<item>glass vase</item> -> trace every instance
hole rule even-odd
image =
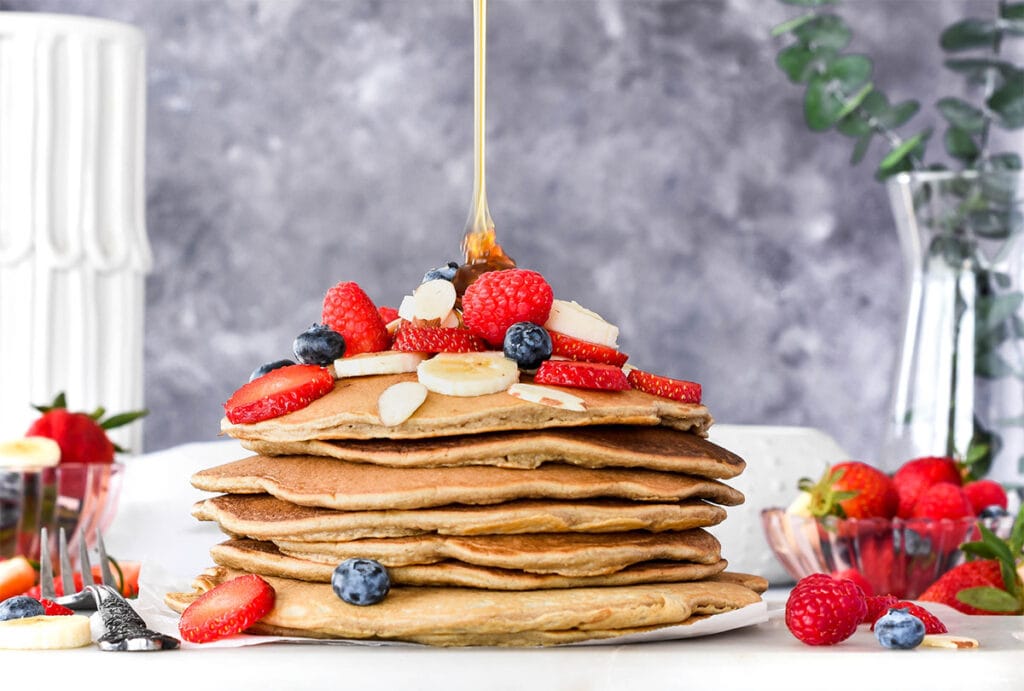
[[[1024,280],[1024,246],[1021,242],[1020,175],[1018,171],[900,173],[887,183],[907,273],[907,296],[903,340],[894,383],[889,424],[882,455],[889,471],[912,458],[930,455],[951,456],[971,464],[975,476],[986,476],[1013,487],[1024,487]]]

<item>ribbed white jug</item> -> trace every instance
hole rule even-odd
[[[0,440],[22,435],[36,414],[29,404],[49,402],[57,392],[65,391],[71,409],[90,411],[102,404],[112,413],[143,408],[143,337],[144,277],[152,265],[144,218],[145,44],[141,31],[123,24],[94,18],[42,14],[0,12]],[[115,442],[140,453],[142,425],[136,423],[111,434]]]

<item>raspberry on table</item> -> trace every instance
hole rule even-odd
[[[867,613],[866,598],[858,585],[846,579],[834,579],[829,576],[817,574],[801,580],[794,588],[787,601],[785,611],[786,626],[797,639],[808,645],[834,645],[851,637]]]

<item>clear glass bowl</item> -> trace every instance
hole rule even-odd
[[[813,573],[835,573],[855,568],[870,584],[875,594],[891,594],[904,599],[916,598],[944,573],[965,559],[958,546],[977,537],[976,528],[979,519],[864,519],[814,518],[787,514],[783,508],[762,510],[762,522],[767,540],[776,557],[790,575],[797,580]],[[1013,516],[982,521],[987,527],[1002,536],[1007,535],[1013,522]]]
[[[0,467],[0,559],[21,555],[37,561],[40,553],[40,528],[47,527],[52,549],[55,553],[59,528],[65,528],[72,556],[77,554],[78,544],[84,534],[89,548],[94,546],[96,530],[107,530],[116,512],[124,468],[122,463],[66,463],[53,467],[36,469]]]

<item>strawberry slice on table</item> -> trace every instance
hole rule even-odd
[[[226,418],[233,424],[249,424],[276,417],[303,408],[332,390],[335,380],[328,369],[314,365],[301,364],[288,366],[276,369],[240,387],[224,405]]]
[[[630,386],[625,374],[620,367],[606,364],[581,362],[548,360],[541,364],[534,377],[535,383],[588,389],[618,391],[628,390]]]
[[[554,331],[549,331],[552,344],[552,355],[564,357],[570,360],[603,363],[621,367],[628,359],[628,355],[616,349],[600,344],[594,343],[579,339]]]
[[[57,603],[45,598],[38,598],[43,607],[45,616],[69,616],[74,614],[74,611]]]
[[[948,632],[946,625],[935,615],[923,607],[912,602],[898,600],[893,596],[889,595],[883,597],[891,598],[893,602],[886,602],[885,608],[876,613],[872,610],[873,604],[869,599],[869,613],[865,621],[870,621],[870,629],[874,632],[876,620],[892,609],[901,609],[921,620],[925,627],[925,634],[943,634]]]
[[[661,397],[668,398],[686,403],[700,404],[702,396],[702,388],[700,384],[695,382],[674,379],[654,374],[634,368],[630,370],[627,378],[632,388]]]
[[[441,327],[421,327],[410,324],[403,324],[396,332],[393,345],[394,350],[410,352],[438,353],[443,352],[450,353],[481,352],[487,349],[484,340],[466,329]]]
[[[275,591],[271,585],[256,574],[247,574],[227,581],[206,592],[190,604],[182,614],[179,624],[179,630],[184,640],[194,643],[205,643],[239,633],[245,630],[272,610],[275,600]]]

